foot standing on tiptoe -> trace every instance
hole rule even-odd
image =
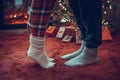
[[[47,27],[47,25],[50,19],[50,13],[55,2],[55,0],[32,0],[31,6],[29,10],[28,28],[28,29],[30,33],[30,45],[27,53],[29,57],[36,61],[41,67],[46,68],[54,67],[55,63],[53,61],[54,59],[48,57],[44,48],[45,36],[45,31]]]

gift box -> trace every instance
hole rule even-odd
[[[75,27],[66,27],[65,32],[65,36],[68,35],[73,37],[72,40],[75,41],[76,35]]]
[[[56,38],[63,38],[65,31],[65,27],[59,27],[59,29],[57,33]]]
[[[61,40],[64,42],[70,42],[71,41],[73,37],[68,35],[64,36],[65,37]]]
[[[57,33],[58,29],[56,26],[49,26],[46,31],[46,35],[50,37],[55,37]]]
[[[108,26],[102,26],[102,40],[112,40],[112,37],[110,32],[108,28]]]
[[[76,44],[81,44],[82,42],[81,37],[81,33],[79,28],[77,28],[76,31]]]

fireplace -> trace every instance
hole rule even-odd
[[[1,17],[0,22],[0,29],[6,29],[11,28],[9,29],[18,28],[26,28],[26,26],[28,18],[28,9],[30,5],[30,0],[1,0],[0,5],[0,13],[1,11],[0,15],[0,19]]]

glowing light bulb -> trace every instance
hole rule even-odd
[[[26,15],[23,17],[28,18],[28,16]]]
[[[12,17],[16,18],[17,17],[16,14]]]
[[[107,14],[106,10],[105,12],[104,10],[104,14]]]
[[[112,5],[110,5],[109,8],[112,9]]]
[[[104,6],[101,7],[104,8]]]
[[[108,0],[107,3],[110,3],[110,1]]]

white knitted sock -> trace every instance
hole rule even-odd
[[[72,53],[67,54],[63,56],[60,57],[63,59],[70,59],[75,57],[82,53],[82,51],[84,47],[85,42],[83,40],[82,43],[81,48],[76,51]]]
[[[98,52],[98,48],[94,48],[90,49],[91,48],[84,47],[84,48],[81,54],[76,57],[75,57],[64,63],[65,65],[70,67],[75,66],[84,66],[89,64],[94,63],[98,61],[99,61]]]
[[[44,37],[36,37],[32,35],[30,35],[30,46],[28,50],[28,53],[27,53],[29,57],[36,61],[41,67],[45,68],[49,68],[54,66],[55,64],[53,61],[52,63],[53,59],[51,58],[49,58],[44,50]]]

